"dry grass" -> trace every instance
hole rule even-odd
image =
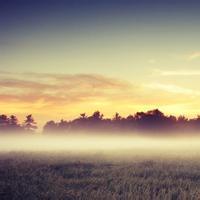
[[[167,160],[142,160],[116,163],[103,160],[99,161],[90,160],[87,161],[83,158],[73,158],[63,159],[64,157],[59,158],[47,157],[44,159],[40,157],[36,157],[30,154],[22,155],[14,154],[10,156],[5,155],[1,157],[0,164],[0,200],[36,200],[40,199],[45,200],[78,200],[76,199],[85,200],[127,200],[140,199],[149,200],[155,199],[165,200],[178,199],[182,200],[191,199],[200,199],[200,162],[188,160],[171,161]]]

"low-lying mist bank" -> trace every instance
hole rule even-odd
[[[170,136],[166,137],[150,136],[128,135],[121,136],[119,135],[89,135],[85,134],[73,135],[74,134],[66,135],[45,135],[40,134],[36,135],[8,135],[0,136],[0,153],[2,154],[12,152],[21,152],[28,153],[30,152],[38,154],[53,154],[69,156],[79,156],[83,155],[86,157],[103,157],[108,158],[111,160],[128,160],[136,157],[145,158],[159,157],[168,158],[181,158],[200,157],[200,137],[192,135],[190,136]]]
[[[200,184],[199,180],[200,176],[200,137],[193,136],[189,137],[165,137],[129,135],[120,136],[112,135],[56,135],[39,135],[12,135],[0,137],[0,199],[30,200],[41,199],[69,199],[74,200],[78,199],[113,200],[123,200],[142,199],[149,200],[154,199],[161,200],[165,199],[169,200],[174,199],[180,200],[187,199],[199,199]]]

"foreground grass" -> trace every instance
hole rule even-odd
[[[141,199],[147,200],[158,199],[163,200],[167,199],[172,200],[178,199],[182,200],[191,199],[200,199],[200,162],[196,161],[179,161],[145,160],[115,163],[102,161],[81,161],[81,159],[70,159],[50,160],[38,158],[17,156],[8,157],[3,156],[0,161],[0,200],[78,200],[124,200]]]

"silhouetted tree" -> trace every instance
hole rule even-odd
[[[24,131],[33,132],[37,129],[37,125],[35,124],[37,124],[31,114],[29,115],[27,115],[25,120],[24,123],[23,128],[26,130]]]
[[[86,119],[87,118],[86,113],[81,113],[80,116],[81,119]]]
[[[133,115],[129,115],[126,117],[122,117],[116,112],[112,119],[108,118],[106,120],[101,112],[95,111],[92,115],[87,117],[85,113],[81,113],[79,117],[71,121],[67,121],[63,120],[57,123],[53,121],[47,122],[44,127],[44,131],[46,130],[67,131],[90,131],[95,133],[97,131],[105,132],[112,131],[123,133],[127,131],[134,131],[151,132],[160,133],[168,131],[186,130],[186,128],[191,130],[195,129],[200,131],[200,115],[196,118],[188,120],[185,116],[179,116],[177,119],[174,115],[167,116],[162,112],[158,109],[154,109],[146,112],[138,112]]]
[[[113,121],[120,121],[122,117],[121,117],[119,113],[116,112],[113,118]]]
[[[200,130],[200,118],[199,114],[196,118],[188,120],[190,121],[187,123],[193,126],[193,130]]]
[[[187,123],[188,121],[188,119],[184,116],[182,115],[178,117],[177,121],[180,123]]]
[[[149,115],[154,116],[158,118],[160,118],[164,117],[164,113],[163,113],[159,110],[158,109],[154,109],[154,110],[147,111],[147,113],[145,114]]]
[[[58,131],[58,124],[52,120],[50,121],[49,121],[45,124],[43,128],[44,132],[54,132]]]
[[[59,124],[58,122],[58,129],[59,131],[63,131],[69,128],[68,123],[66,120],[61,119],[60,122]]]
[[[5,131],[8,130],[9,126],[9,117],[8,119],[7,115],[2,114],[1,116],[0,114],[0,129],[1,131]]]
[[[14,127],[18,126],[18,120],[16,116],[12,115],[11,114],[9,122],[10,126],[14,126]]]
[[[99,111],[95,111],[92,116],[88,117],[90,118],[88,119],[95,120],[99,121],[103,119],[103,113],[102,115]]]
[[[15,115],[11,115],[9,119],[9,127],[10,131],[14,132],[19,131],[17,132],[22,131],[23,131],[23,130],[20,124],[19,123],[19,122],[16,116]]]

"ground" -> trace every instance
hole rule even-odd
[[[75,200],[128,200],[139,199],[150,200],[154,199],[165,200],[173,200],[200,199],[200,162],[197,160],[166,160],[152,159],[134,160],[115,162],[101,159],[97,160],[93,159],[76,158],[63,156],[59,159],[54,159],[53,156],[44,158],[31,155],[15,154],[9,154],[9,156],[5,155],[1,156],[0,165],[0,200],[7,200]]]

